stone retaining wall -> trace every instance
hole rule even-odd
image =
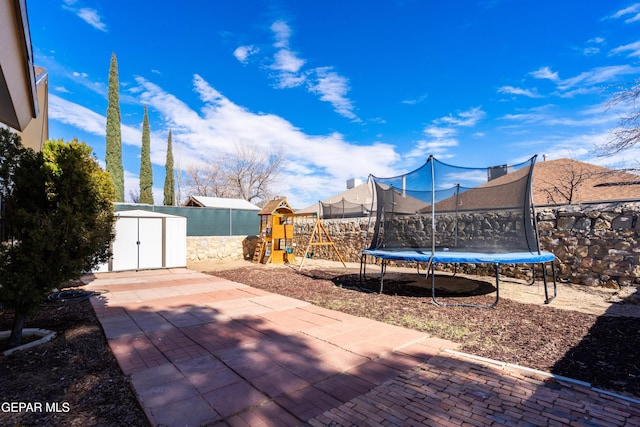
[[[187,260],[192,261],[219,260],[229,260],[252,259],[257,240],[257,236],[187,236]]]
[[[640,216],[640,202],[614,203],[564,206],[552,208],[543,208],[538,210],[538,223],[541,246],[555,254],[559,260],[559,276],[574,283],[596,286],[616,287],[640,284],[640,224],[638,220]]]
[[[558,277],[562,280],[577,284],[618,288],[622,286],[640,285],[640,202],[606,203],[541,207],[537,209],[538,224],[541,248],[556,254]],[[187,237],[188,260],[252,259],[257,241],[257,236],[211,236],[207,237]],[[359,262],[361,250],[365,247],[368,227],[373,226],[367,218],[323,220],[323,224],[345,260],[349,262]],[[295,220],[295,255],[301,257],[307,247],[315,222]],[[310,246],[310,256],[321,259],[339,260],[333,249],[330,245]],[[522,278],[530,276],[530,270],[522,265],[502,266],[501,274]],[[494,275],[493,266],[467,264],[460,267],[467,273]],[[493,231],[503,229],[506,225],[496,226],[495,221],[491,226]],[[454,267],[445,265],[439,267],[446,270]],[[314,240],[318,242],[318,234]]]
[[[640,285],[640,202],[619,202],[609,203],[543,207],[537,209],[538,224],[541,248],[557,255],[558,277],[562,280],[589,286],[604,286],[617,288],[623,286]],[[360,251],[365,245],[366,231],[369,225],[368,218],[322,220],[326,229],[346,261],[359,262]],[[297,224],[295,231],[297,247],[296,254],[301,257],[308,242],[313,223]],[[526,277],[530,274],[526,266],[511,265],[501,267],[501,273],[514,277]],[[311,251],[314,257],[334,260],[338,259],[331,246],[314,246]],[[494,274],[492,266],[468,264],[461,266],[465,272],[476,274]],[[493,224],[492,229],[502,229]],[[451,267],[446,265],[441,267],[447,269]]]

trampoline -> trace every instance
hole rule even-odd
[[[370,176],[369,180],[373,188],[374,200],[369,221],[375,220],[373,227],[368,227],[367,248],[362,251],[360,277],[366,275],[367,256],[379,259],[381,264],[380,293],[383,289],[386,266],[391,262],[427,263],[427,275],[431,275],[432,300],[434,304],[444,306],[467,306],[487,308],[494,307],[499,302],[500,265],[524,264],[541,266],[545,293],[545,303],[549,303],[557,294],[554,254],[540,249],[535,211],[531,195],[531,185],[536,156],[522,163],[510,166],[504,165],[487,168],[458,167],[441,162],[430,156],[424,165],[409,173],[389,178]],[[492,264],[495,268],[496,299],[491,305],[440,302],[436,297],[436,282],[435,267],[437,263],[468,264]],[[549,294],[546,265],[550,263],[553,277],[553,294]],[[535,267],[532,275],[535,281]]]

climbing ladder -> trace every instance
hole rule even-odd
[[[253,262],[256,263],[261,263],[265,252],[266,246],[266,240],[261,236],[260,236],[256,245],[255,252],[254,250]]]

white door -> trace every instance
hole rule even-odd
[[[112,248],[113,255],[112,262],[112,271],[134,270],[138,268],[138,218],[121,217],[117,219],[115,226],[115,237]]]
[[[162,218],[138,218],[138,269],[159,268],[163,268],[163,223]]]

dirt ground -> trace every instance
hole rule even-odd
[[[544,282],[538,281],[530,286],[527,281],[501,277],[500,286],[500,297],[523,303],[539,305],[597,315],[640,317],[639,290],[633,286],[620,289],[595,288],[557,282],[557,296],[548,304],[544,304],[545,298]],[[249,261],[241,260],[214,260],[188,262],[188,268],[203,272],[211,272],[236,269],[251,266],[255,268],[289,268],[298,271],[301,263],[288,265],[279,264],[255,264]],[[359,274],[361,264],[355,263],[346,263],[346,269],[340,262],[310,259],[305,259],[300,270],[321,269],[327,269],[338,272],[343,271],[347,274]],[[411,277],[410,285],[431,289],[431,281],[426,279],[423,272],[418,273],[414,268],[394,268],[390,267],[384,279],[392,278],[399,273]],[[458,274],[457,276],[494,285],[495,277],[477,276]],[[367,275],[373,277],[379,277],[379,266],[371,265],[367,267]],[[553,286],[550,282],[547,288],[549,295],[553,296]]]

